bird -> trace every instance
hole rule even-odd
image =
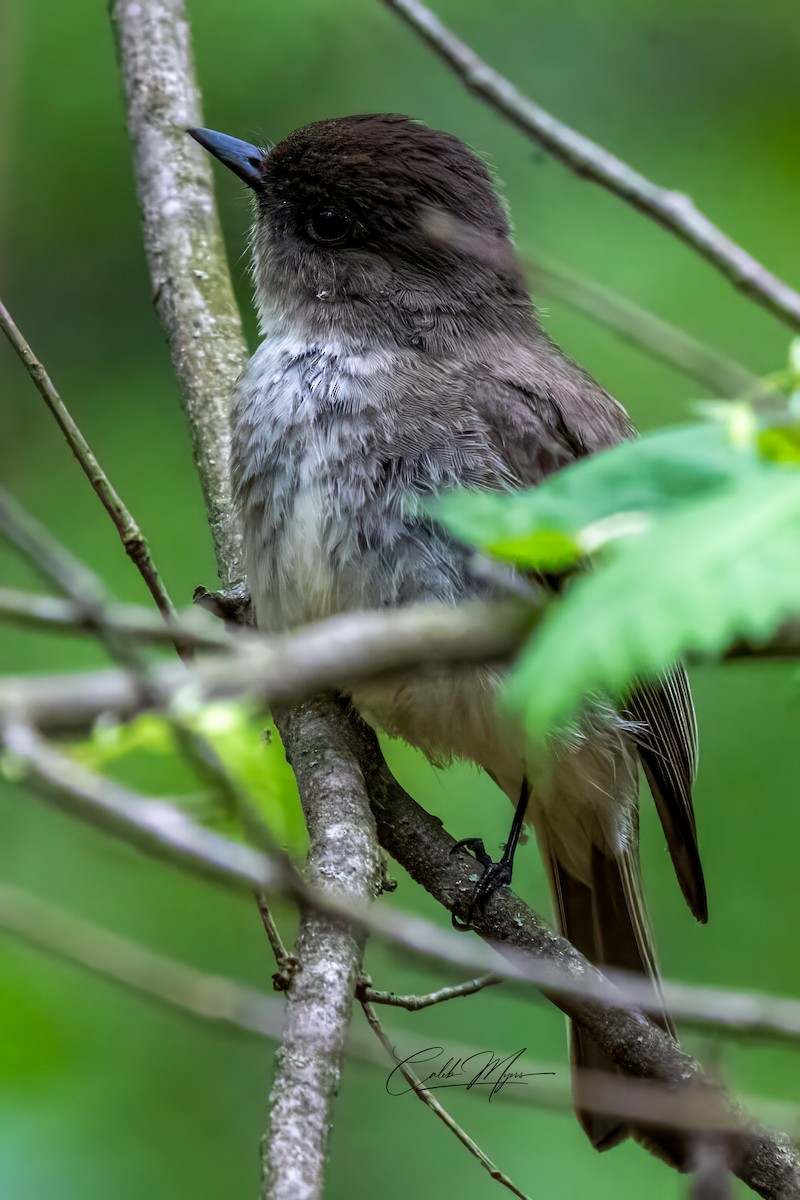
[[[243,532],[245,570],[258,628],[274,633],[333,615],[429,602],[450,605],[507,594],[523,581],[513,567],[492,562],[437,523],[431,507],[437,496],[456,489],[507,491],[533,487],[564,467],[636,435],[625,409],[555,344],[541,325],[512,236],[509,211],[484,160],[457,137],[400,114],[362,114],[315,121],[266,148],[206,128],[187,131],[249,187],[254,201],[250,246],[261,341],[236,385],[232,417],[232,483]],[[545,865],[560,931],[596,966],[639,972],[658,990],[656,958],[640,880],[638,830],[640,766],[649,782],[681,889],[695,918],[707,921],[707,903],[692,801],[698,732],[684,668],[638,686],[622,705],[616,697],[587,697],[579,719],[545,744],[533,745],[517,721],[496,704],[503,673],[495,665],[438,666],[354,687],[351,701],[369,724],[418,748],[438,767],[460,758],[483,768],[515,807],[503,856],[494,863],[477,837],[462,840],[484,865],[472,905],[486,905],[497,887],[509,882],[519,834],[532,827]],[[576,1111],[594,1147],[605,1150],[635,1132],[629,1122],[581,1103],[581,1069],[612,1070],[613,1062],[575,1025],[570,1035]],[[654,1019],[671,1031],[670,1017],[660,1008]]]

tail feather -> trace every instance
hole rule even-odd
[[[620,855],[612,855],[596,845],[591,850],[591,883],[581,882],[566,869],[549,846],[542,846],[547,861],[561,931],[583,955],[599,967],[622,969],[640,974],[652,981],[654,996],[662,1006],[653,1019],[666,1030],[675,1032],[663,1008],[650,928],[642,897],[636,848],[632,847]],[[574,1097],[578,1119],[595,1148],[603,1150],[613,1147],[633,1132],[625,1122],[614,1116],[593,1111],[582,1104],[580,1074],[584,1070],[612,1072],[617,1070],[612,1060],[585,1032],[571,1024],[570,1041]]]

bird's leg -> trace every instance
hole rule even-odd
[[[523,780],[508,839],[503,848],[503,853],[498,861],[494,861],[487,852],[481,838],[465,838],[460,840],[452,847],[451,854],[463,847],[469,850],[483,867],[483,873],[475,885],[468,909],[466,922],[461,922],[453,913],[452,924],[457,930],[466,930],[470,928],[475,910],[483,907],[499,887],[510,884],[512,879],[514,857],[522,830],[530,796],[530,787],[527,780]]]

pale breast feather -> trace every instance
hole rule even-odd
[[[270,628],[283,628],[305,621],[321,618],[354,606],[348,582],[333,556],[346,560],[348,546],[356,538],[351,519],[338,498],[345,484],[340,466],[346,457],[344,440],[348,435],[348,419],[371,403],[372,386],[383,364],[379,354],[355,354],[336,344],[309,345],[296,337],[285,336],[264,341],[251,361],[239,385],[234,414],[233,450],[238,502],[245,531],[245,560],[259,625]]]

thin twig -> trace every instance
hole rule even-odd
[[[101,501],[118,532],[125,550],[141,575],[160,612],[166,619],[174,615],[174,606],[154,564],[147,542],[134,518],[111,483],[52,382],[47,372],[14,322],[6,307],[0,299],[0,325],[61,429],[74,455]]]
[[[706,259],[736,287],[796,330],[800,330],[800,294],[772,273],[713,224],[694,204],[688,195],[656,185],[613,154],[547,112],[479,58],[471,48],[457,38],[420,0],[383,0],[389,8],[398,13],[413,28],[469,88],[579,176],[599,184],[670,231]]]
[[[126,637],[106,623],[104,615],[107,596],[105,586],[100,578],[61,544],[48,530],[10,496],[0,490],[0,530],[24,556],[31,566],[45,578],[63,591],[79,612],[81,621],[92,629],[114,659],[119,662],[139,697],[139,702],[148,707],[155,699],[149,675],[149,665],[137,641]],[[178,666],[179,671],[185,670],[184,664]]]
[[[11,770],[65,811],[163,861],[241,891],[252,892],[278,886],[285,891],[286,883],[277,861],[201,827],[168,802],[155,798],[143,798],[109,779],[97,776],[47,744],[25,725],[8,722],[2,732],[5,747],[12,757]]]
[[[77,618],[81,623],[96,624],[96,609],[103,602],[105,591],[97,576],[61,544],[6,491],[0,487],[0,531],[47,581],[55,584],[69,596],[75,606]]]
[[[469,1136],[444,1107],[422,1084],[420,1080],[408,1066],[401,1062],[398,1068],[414,1094],[432,1111],[476,1159],[494,1180],[506,1188],[521,1200],[528,1200],[527,1196],[492,1162],[473,1139]],[[397,1062],[392,1044],[386,1034],[370,1002],[362,996],[360,1002],[367,1021],[392,1061]]]
[[[503,982],[503,977],[495,975],[484,975],[461,984],[442,988],[436,991],[422,995],[406,994],[399,994],[387,991],[380,991],[365,983],[360,986],[358,996],[362,1003],[379,1004],[396,1007],[400,1007],[413,1012],[454,999],[473,995],[487,988]]]
[[[532,272],[534,290],[563,303],[609,329],[626,341],[700,383],[709,395],[732,398],[757,391],[763,386],[759,378],[744,366],[614,291],[560,263],[542,255],[525,252],[523,259]]]
[[[104,619],[109,628],[124,637],[154,644],[173,643],[176,637],[183,643],[194,648],[225,650],[230,646],[230,635],[221,625],[196,608],[178,612],[166,622],[148,608],[132,604],[105,605]],[[0,587],[0,616],[26,626],[56,632],[96,634],[96,630],[83,605],[70,600],[12,588]]]
[[[299,965],[299,961],[296,955],[289,953],[281,936],[280,932],[269,907],[266,896],[262,893],[256,893],[256,901],[263,927],[271,946],[278,970],[272,976],[274,990],[279,991],[288,991]]]
[[[9,884],[1,883],[0,888],[0,928],[36,947],[157,1001],[207,1021],[218,1022],[246,1032],[274,1039],[279,1036],[283,1015],[282,1004],[246,985],[224,977],[208,974],[112,932]]]

